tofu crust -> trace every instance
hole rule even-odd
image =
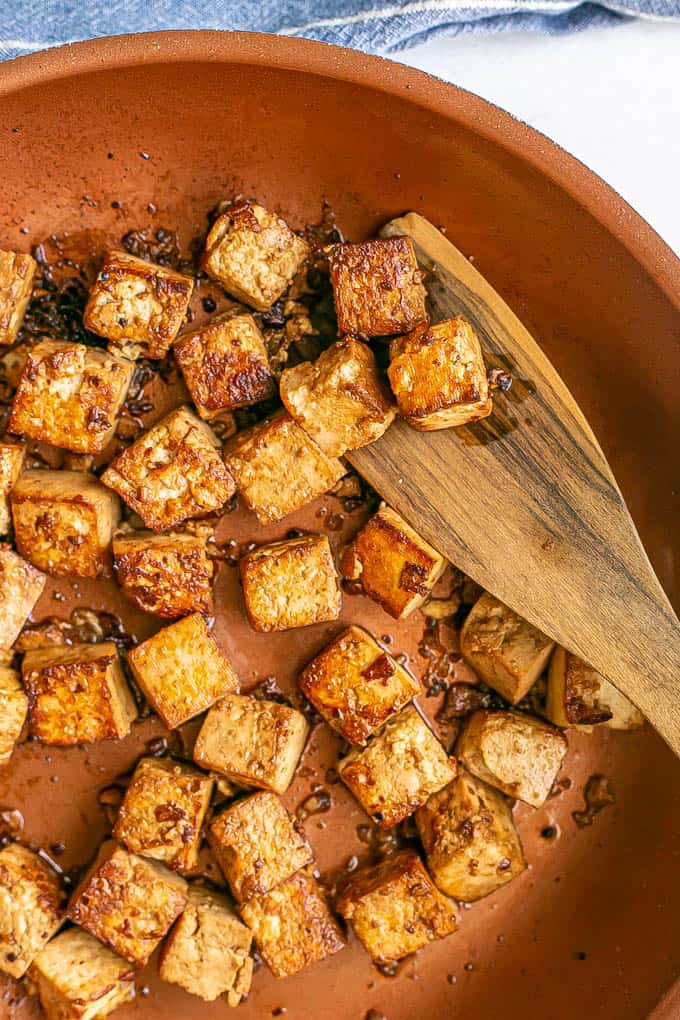
[[[145,612],[165,618],[174,619],[196,612],[212,614],[214,608],[211,584],[213,575],[213,565],[207,555],[205,542],[202,538],[186,533],[156,535],[149,532],[136,532],[132,534],[116,536],[113,540],[113,565],[116,578],[127,598]]]
[[[9,667],[0,666],[0,767],[8,764],[21,734],[28,713],[28,701],[17,672]]]
[[[62,906],[63,897],[59,881],[56,875],[38,855],[18,844],[11,844],[0,850],[0,971],[18,979],[25,974],[36,955],[41,951],[61,925],[63,919]]]
[[[545,714],[554,725],[588,731],[595,725],[602,725],[612,729],[628,730],[640,728],[644,723],[644,717],[633,704],[599,673],[577,656],[558,646],[553,653],[549,668]]]
[[[44,589],[46,581],[45,575],[38,570],[5,544],[0,544],[0,651],[7,652],[15,642],[33,610]]]
[[[14,342],[21,327],[27,307],[31,297],[37,264],[31,255],[3,250],[0,253],[0,345],[8,345]]]
[[[0,536],[7,534],[10,528],[11,522],[9,495],[19,476],[25,459],[26,449],[23,444],[0,441]]]

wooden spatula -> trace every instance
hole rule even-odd
[[[515,424],[504,408],[508,401],[498,400],[492,417],[464,428],[419,433],[400,420],[376,443],[353,452],[349,459],[372,486],[430,542],[472,578],[558,642],[591,664],[635,703],[675,752],[680,756],[680,625],[651,567],[607,461],[586,420],[564,383],[517,317],[463,255],[429,222],[413,212],[384,226],[383,236],[410,235],[428,286],[434,322],[461,313],[476,327],[489,362],[511,365],[515,383],[526,395],[521,418],[531,422]]]

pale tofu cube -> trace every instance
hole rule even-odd
[[[406,618],[427,599],[446,566],[446,560],[431,546],[390,507],[383,505],[358,533],[341,557],[340,567],[343,577],[360,585],[363,592],[379,604],[390,615],[396,619]]]
[[[78,644],[69,646],[37,648],[26,652],[22,665],[22,677],[29,703],[29,717],[32,736],[43,743],[56,746],[72,746],[104,740],[121,739],[127,735],[137,714],[135,702],[128,688],[116,645],[112,641],[98,644]]]
[[[400,959],[415,952],[434,940],[444,938],[457,929],[457,915],[454,905],[435,887],[418,854],[412,850],[403,850],[376,865],[362,869],[353,876],[341,894],[337,904],[338,911],[351,925],[357,937],[375,963],[386,964]]]
[[[13,343],[22,324],[27,307],[31,297],[37,265],[33,257],[27,254],[3,250],[0,254],[0,345],[8,345]]]
[[[367,345],[351,336],[338,341],[321,353],[315,362],[304,362],[283,371],[280,382],[281,398],[287,410],[293,418],[328,456],[341,457],[348,451],[374,442],[385,432],[394,419],[396,410],[389,390],[380,377],[375,355]]]
[[[178,334],[186,315],[194,286],[194,280],[165,266],[153,264],[119,250],[107,252],[103,266],[90,292],[83,318],[87,328],[108,340],[110,348],[132,359],[139,357],[163,358]]]
[[[388,721],[381,732],[371,740],[365,748],[354,748],[338,763],[337,770],[341,778],[369,816],[384,829],[392,828],[426,802],[430,796],[455,778],[457,770],[455,759],[450,758],[415,706],[410,706]]]
[[[264,895],[252,897],[239,907],[241,916],[252,932],[254,940],[264,960],[276,978],[287,977],[342,950],[345,945],[338,925],[332,916],[319,886],[312,876],[303,869]]]
[[[301,674],[298,683],[301,691],[334,730],[340,733],[344,739],[353,744],[363,744],[388,720],[422,692],[421,684],[376,642],[367,631],[357,626],[352,626],[339,635],[316,656]]]
[[[130,534],[116,536],[113,540],[113,565],[116,578],[124,593],[130,601],[144,611],[165,618],[174,619],[195,612],[213,614],[212,588],[213,566],[207,555],[205,542],[201,537],[185,533],[172,533],[157,535],[147,532],[135,532]]]
[[[95,578],[107,570],[112,535],[120,520],[120,504],[117,496],[93,477],[78,471],[46,470],[27,470],[21,474],[10,495],[16,546],[21,554],[36,567],[53,576],[71,576]]]
[[[472,608],[462,628],[460,641],[462,653],[465,659],[482,680],[513,705],[517,704],[526,695],[548,664],[555,642],[489,593],[484,593]]]
[[[179,986],[189,993],[210,1003],[225,995],[229,1006],[236,1007],[249,993],[254,962],[249,954],[252,938],[250,931],[233,912],[226,898],[210,890],[194,886],[189,889],[187,906],[172,930],[162,950],[159,972],[162,980]]]
[[[0,666],[0,767],[8,764],[21,734],[28,713],[28,701],[17,672],[9,667]]]
[[[175,728],[205,711],[219,699],[238,689],[238,677],[200,614],[192,614],[163,629],[144,642],[129,650],[127,654],[128,663],[145,697],[169,729]]]
[[[232,694],[216,703],[209,712],[198,735],[194,750],[194,761],[205,769],[215,771],[238,785],[260,788],[283,794],[290,784],[307,739],[309,727],[303,713],[280,703],[255,699],[244,695]]]
[[[28,619],[45,587],[46,577],[7,545],[0,544],[0,652],[7,652],[15,642]]]
[[[238,434],[228,441],[224,449],[226,465],[236,481],[237,488],[248,506],[262,523],[274,522],[302,508],[332,488],[348,471],[339,459],[329,457],[306,435],[308,434],[284,411]]]
[[[511,807],[507,799],[495,789],[461,768],[455,780],[430,798],[415,816],[419,834],[426,854],[428,869],[437,887],[447,895],[465,902],[472,902],[489,894],[519,875],[526,867],[522,846],[514,824]]]
[[[629,730],[640,728],[644,723],[644,717],[634,705],[598,672],[577,656],[558,646],[552,656],[548,676],[545,716],[555,725],[589,731],[593,725],[602,724],[612,729]]]
[[[43,949],[62,923],[62,894],[59,881],[55,873],[37,854],[18,844],[10,844],[0,851],[0,971],[18,979],[25,974],[36,955]]]
[[[231,204],[215,221],[208,234],[201,265],[208,275],[219,282],[231,296],[260,311],[266,311],[284,293],[310,253],[309,244],[293,232],[283,219],[259,205],[248,201],[238,201]]]
[[[261,546],[243,556],[240,561],[240,572],[246,608],[251,624],[255,630],[262,632],[285,630],[338,619],[341,610],[342,598],[329,541],[325,535],[305,535],[300,537]]]
[[[9,495],[19,476],[23,466],[26,452],[25,446],[0,440],[0,536],[7,534],[10,528],[11,521]]]
[[[305,839],[295,827],[292,818],[278,797],[269,791],[262,791],[242,799],[230,806],[217,817],[210,826],[208,838],[211,849],[237,901],[244,901],[255,895],[263,895],[313,861],[313,855]]]

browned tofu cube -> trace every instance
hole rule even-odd
[[[0,544],[0,651],[9,651],[29,617],[44,588],[46,581],[46,576],[29,564],[8,546]]]
[[[278,797],[271,792],[261,791],[238,801],[221,813],[211,824],[208,837],[211,849],[237,901],[264,894],[314,860],[308,843],[294,826],[292,818]]]
[[[112,535],[120,519],[120,504],[117,497],[94,477],[78,471],[44,470],[23,471],[14,487],[10,496],[16,545],[20,553],[36,567],[54,576],[96,577],[106,570]]]
[[[502,794],[461,768],[456,779],[429,799],[416,813],[416,821],[427,859],[428,868],[437,887],[446,894],[462,901],[471,902],[486,896],[521,873],[526,866],[520,840],[515,828],[510,804]]]
[[[555,725],[589,731],[594,725],[603,724],[609,728],[627,730],[639,728],[644,724],[644,718],[636,707],[598,672],[577,656],[558,645],[553,654],[549,668],[545,712],[548,719]]]
[[[351,336],[338,341],[322,353],[315,362],[303,362],[284,371],[280,381],[281,398],[288,412],[325,453],[334,457],[343,456],[346,452],[374,442],[385,432],[394,419],[396,411],[390,392],[381,379],[374,354],[367,345]]]
[[[338,926],[331,915],[318,883],[303,869],[264,895],[252,897],[239,907],[241,916],[251,930],[256,946],[276,978],[287,977],[342,950],[345,944]]]
[[[212,587],[213,566],[207,555],[205,541],[200,537],[186,533],[174,533],[155,535],[148,532],[135,532],[113,538],[114,571],[118,582],[129,600],[145,612],[172,619],[196,612],[211,614],[213,610]]]
[[[352,626],[338,636],[317,655],[301,674],[298,682],[301,690],[327,722],[350,743],[363,744],[392,716],[403,708],[422,691],[420,683],[376,642],[366,630],[357,626]]]
[[[164,358],[177,335],[185,317],[194,287],[193,279],[167,267],[153,264],[119,250],[107,252],[103,266],[91,290],[84,314],[84,322],[88,329],[110,341],[110,347],[133,359],[139,357]]]
[[[235,479],[238,488],[246,503],[262,523],[275,522],[301,508],[332,488],[347,470],[339,459],[328,457],[307,435],[287,413],[281,412],[271,418],[234,436],[225,446],[225,463]]]
[[[221,650],[201,614],[192,614],[172,624],[127,652],[128,662],[144,695],[168,728],[173,729],[205,711],[219,699],[238,689],[238,680],[227,658]]]
[[[191,871],[197,867],[202,827],[210,804],[214,781],[192,767],[171,759],[145,758],[138,763],[120,808],[113,831],[114,837],[134,853],[160,861],[172,870]]]
[[[31,968],[30,977],[36,983],[39,995],[47,1020],[102,1020],[120,1006],[134,999],[136,971],[131,966],[85,931],[74,927],[63,932],[49,942],[36,958]]]
[[[146,527],[154,531],[163,531],[189,518],[219,510],[235,493],[234,482],[218,451],[219,443],[209,426],[185,407],[181,407],[157,423],[115,459],[101,477],[104,484],[115,490],[142,519]]]
[[[159,970],[161,979],[179,986],[189,993],[210,1003],[225,995],[229,1006],[236,1007],[249,993],[254,962],[249,954],[252,938],[250,931],[236,916],[225,897],[210,890],[194,886],[189,889],[187,906],[172,930],[163,948]]]
[[[441,894],[433,884],[418,854],[411,850],[403,850],[376,865],[365,868],[356,873],[342,892],[337,904],[338,911],[351,925],[356,935],[375,963],[383,964],[398,960],[420,949],[432,941],[446,937],[457,929],[457,917],[454,905]]]
[[[26,718],[28,710],[28,701],[17,672],[9,667],[0,666],[0,767],[6,765],[10,759],[21,734]]]
[[[0,345],[8,345],[13,343],[21,326],[31,296],[37,264],[31,255],[9,251],[0,251]]]
[[[34,958],[44,947],[62,923],[62,894],[58,878],[54,872],[37,854],[18,844],[11,844],[0,850],[0,971],[16,978],[23,977]]]
[[[134,369],[132,362],[99,349],[76,343],[47,339],[31,348],[14,397],[8,427],[10,432],[75,452],[95,455],[102,452],[114,435],[117,419],[127,394]]]
[[[44,743],[59,746],[72,746],[110,739],[121,739],[127,735],[137,714],[136,705],[127,686],[116,646],[112,641],[99,644],[78,644],[69,646],[37,648],[26,652],[22,665],[22,676],[29,702],[29,716],[32,736]]]
[[[261,546],[243,556],[240,562],[240,571],[246,608],[251,624],[255,630],[264,632],[285,630],[338,619],[340,614],[342,599],[328,537],[319,535],[305,535],[300,537]]]
[[[301,712],[280,703],[255,699],[244,695],[232,694],[216,703],[209,712],[198,735],[194,750],[194,760],[203,768],[217,772],[238,785],[267,789],[282,795],[290,784],[306,742],[309,728],[305,718]]]
[[[143,967],[185,907],[187,886],[185,880],[157,863],[130,853],[125,849],[111,842],[102,845],[95,861],[75,890],[69,904],[67,917],[135,966]]]
[[[553,641],[489,593],[484,593],[472,608],[461,631],[461,650],[464,657],[480,678],[513,705],[522,700],[547,666],[555,645]]]
[[[199,415],[206,420],[211,420],[224,411],[253,404],[273,396],[277,390],[263,337],[251,314],[244,314],[231,317],[222,317],[180,337],[174,346],[174,352]]]
[[[207,236],[202,268],[232,296],[257,310],[265,311],[280,297],[290,284],[310,252],[309,244],[292,231],[283,219],[259,205],[248,201],[233,202],[216,220]]]
[[[359,583],[364,593],[376,601],[392,618],[401,619],[408,616],[426,600],[447,565],[445,559],[421,537],[390,507],[383,505],[361,530],[343,553],[340,564],[341,573],[348,580]]]
[[[10,528],[11,521],[9,495],[17,480],[22,468],[26,451],[24,445],[0,441],[0,536],[7,534]]]

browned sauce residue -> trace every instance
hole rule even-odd
[[[572,816],[578,828],[583,828],[591,825],[596,815],[606,807],[615,803],[616,799],[607,776],[595,774],[589,778],[584,789],[585,810],[572,812]]]

